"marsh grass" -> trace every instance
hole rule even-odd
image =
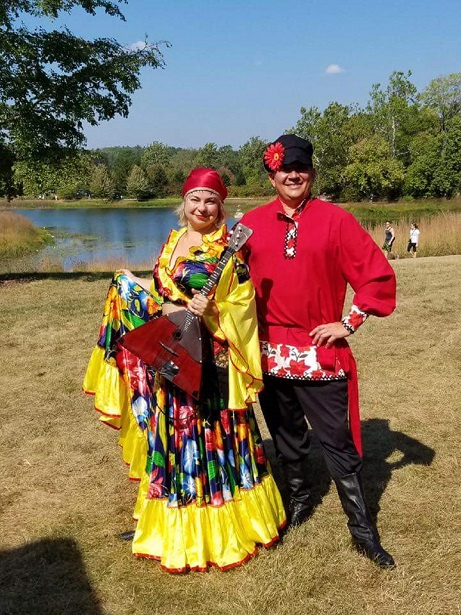
[[[52,238],[47,231],[35,227],[32,222],[23,216],[12,212],[0,211],[0,259],[16,258],[26,253],[35,251],[47,244],[52,242]]]
[[[313,447],[310,469],[319,505],[310,521],[289,533],[279,547],[262,551],[244,567],[224,573],[214,571],[176,576],[161,571],[157,562],[132,558],[129,544],[117,539],[119,533],[132,527],[131,517],[137,486],[128,481],[117,444],[117,434],[98,422],[91,400],[80,391],[87,361],[97,336],[110,273],[59,274],[6,282],[0,285],[2,332],[0,386],[1,462],[0,539],[0,613],[12,615],[100,615],[201,615],[205,613],[259,615],[453,615],[461,613],[461,514],[459,433],[461,428],[459,370],[461,355],[461,256],[392,261],[398,277],[399,298],[396,312],[387,319],[370,318],[352,340],[359,368],[365,456],[365,488],[384,543],[399,564],[394,571],[382,571],[353,551],[335,490],[330,483],[317,447]],[[260,419],[277,478],[281,478],[264,425]]]
[[[452,212],[441,212],[436,216],[424,218],[418,225],[420,232],[417,254],[418,257],[432,256],[444,256],[454,254],[461,254],[461,214]],[[397,222],[392,222],[396,237],[393,249],[393,252],[401,258],[412,256],[407,251],[410,227],[410,222],[406,221],[399,221]],[[384,241],[384,223],[381,228],[376,226],[369,231],[378,245],[382,245]]]

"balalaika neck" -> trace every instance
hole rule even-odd
[[[227,246],[220,259],[215,269],[208,279],[205,284],[199,292],[202,296],[207,296],[218,282],[227,263],[235,251],[231,247]],[[187,328],[196,316],[191,312],[187,310],[185,322],[185,328]]]

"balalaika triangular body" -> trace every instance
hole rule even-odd
[[[124,335],[120,340],[120,344],[139,358],[145,363],[157,370],[160,374],[196,399],[199,399],[202,375],[202,363],[203,351],[200,319],[188,310],[181,310],[154,319]],[[252,230],[239,223],[235,228],[228,244],[215,269],[199,293],[207,297],[217,283],[227,262],[236,251],[240,249],[252,234]]]

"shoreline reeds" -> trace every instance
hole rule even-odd
[[[7,259],[16,258],[28,253],[34,252],[52,242],[52,236],[44,229],[37,228],[32,222],[25,217],[13,212],[0,211],[0,259]]]

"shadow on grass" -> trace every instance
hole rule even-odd
[[[391,430],[387,419],[373,418],[362,422],[362,430],[363,448],[365,452],[364,459],[363,481],[366,498],[371,514],[375,519],[380,509],[380,500],[387,487],[393,472],[408,465],[430,465],[435,457],[435,451],[426,445],[404,433]],[[309,455],[308,476],[312,489],[314,508],[320,505],[325,495],[329,492],[331,485],[331,479],[326,466],[321,448],[315,435],[311,430],[311,450]],[[274,477],[286,506],[288,502],[288,495],[282,469],[276,457],[274,445],[271,440],[265,439],[264,445],[272,466]],[[398,459],[390,462],[390,457]]]
[[[52,613],[65,613],[69,615],[102,615],[103,611],[96,595],[87,577],[79,549],[72,539],[45,539],[19,548],[0,552],[0,613],[7,615],[48,615]]]
[[[394,471],[409,465],[430,465],[435,457],[435,450],[402,432],[390,430],[388,419],[374,418],[362,422],[363,447],[365,452],[364,463],[364,486],[371,515],[376,516],[380,509],[379,503]],[[397,460],[388,460],[391,456]]]

